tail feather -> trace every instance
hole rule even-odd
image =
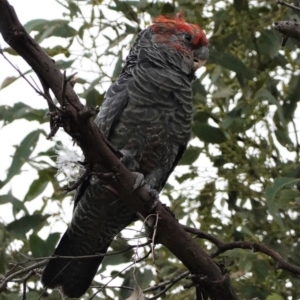
[[[50,260],[43,272],[41,281],[46,288],[55,288],[60,287],[64,295],[71,298],[78,298],[86,292],[93,280],[93,279],[97,272],[99,266],[103,259],[103,257],[94,257],[90,258],[83,258],[79,259],[73,258],[69,259],[65,258],[55,258]],[[68,234],[68,230],[63,236],[57,248],[54,253],[54,255],[69,256],[79,256],[75,252],[74,243]],[[106,253],[110,243],[98,251],[96,253]]]

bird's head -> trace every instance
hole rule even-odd
[[[183,13],[179,13],[172,17],[160,16],[153,19],[153,23],[151,26],[153,33],[152,39],[154,43],[162,45],[166,45],[174,49],[178,52],[187,60],[186,63],[192,64],[192,71],[195,72],[199,68],[204,65],[207,60],[209,55],[208,46],[208,41],[204,32],[198,25],[186,23]]]

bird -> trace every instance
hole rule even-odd
[[[131,171],[143,175],[143,181],[150,191],[160,192],[186,149],[191,136],[192,116],[192,91],[191,84],[196,78],[195,74],[196,70],[203,66],[209,57],[208,42],[206,35],[200,26],[188,23],[185,19],[184,14],[180,12],[172,16],[160,16],[153,18],[152,23],[138,34],[130,50],[118,79],[112,84],[105,95],[105,99],[95,120],[97,126],[114,148],[123,154],[122,162]],[[64,256],[87,256],[99,253],[106,253],[114,237],[131,223],[137,219],[137,214],[129,209],[121,199],[104,186],[104,180],[94,175],[90,175],[77,189],[75,196],[73,214],[71,223],[59,242],[53,255]],[[93,257],[89,258],[73,259],[74,258],[50,259],[42,273],[41,281],[46,288],[57,288],[66,296],[72,298],[79,298],[88,290],[104,257]]]

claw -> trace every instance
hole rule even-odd
[[[150,185],[146,184],[145,187],[149,194],[150,194],[151,198],[154,198],[154,202],[149,212],[150,213],[152,213],[155,209],[157,205],[159,202],[159,192],[156,190],[152,188],[151,187]]]
[[[133,190],[131,191],[133,191],[142,186],[145,185],[144,176],[142,173],[136,172],[132,172],[133,176],[134,174],[136,178],[135,177],[135,182],[133,186]]]
[[[120,150],[121,154],[122,152],[123,157],[120,159],[123,164],[131,171],[133,172],[137,170],[139,170],[139,164],[135,158],[134,153],[131,152],[133,151],[122,149],[124,150]]]

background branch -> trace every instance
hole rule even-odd
[[[275,262],[278,269],[282,269],[288,271],[297,275],[300,275],[300,267],[294,265],[289,263],[277,252],[264,245],[258,243],[247,241],[240,241],[225,243],[221,241],[212,235],[197,229],[182,225],[182,226],[187,232],[195,234],[199,238],[205,239],[211,242],[218,248],[217,251],[211,254],[211,257],[216,257],[221,254],[229,250],[238,249],[236,248],[244,249],[248,249],[257,252],[263,253],[267,255],[272,258]]]

